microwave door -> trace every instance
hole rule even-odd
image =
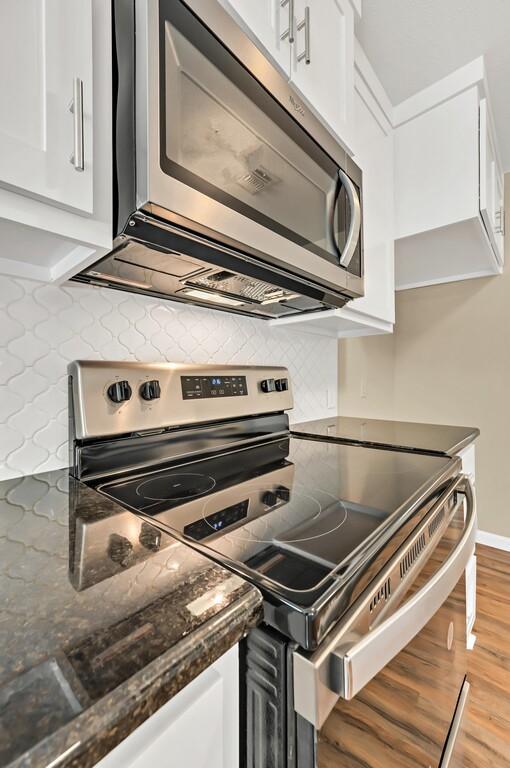
[[[147,126],[146,167],[141,169],[139,204],[193,220],[213,236],[219,233],[262,254],[267,263],[318,281],[325,286],[355,296],[362,292],[360,274],[340,264],[337,251],[330,235],[330,207],[338,179],[339,163],[324,151],[277,102],[253,75],[228,50],[231,21],[227,20],[222,41],[215,37],[182,2],[162,2],[148,5],[146,49],[138,54],[148,62],[146,113],[138,124]],[[347,205],[340,190],[336,207]],[[338,239],[343,249],[343,228]],[[254,62],[260,54],[253,49]]]
[[[168,22],[166,27],[165,56],[166,98],[162,105],[165,110],[171,105],[172,114],[166,125],[163,165],[167,172],[219,202],[332,263],[337,263],[336,253],[326,241],[327,231],[324,216],[331,188],[335,186],[338,171],[332,161],[324,157],[320,162],[292,140],[275,118],[263,109],[203,52],[179,30]]]

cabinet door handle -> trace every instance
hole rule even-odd
[[[504,208],[502,205],[497,212],[496,210],[495,217],[495,231],[497,234],[504,235],[505,233],[505,221]]]
[[[84,171],[84,124],[83,101],[83,82],[80,78],[76,77],[73,82],[73,98],[70,104],[69,109],[73,116],[74,140],[74,151],[69,160],[73,165],[76,171],[80,172]]]
[[[297,56],[297,61],[300,62],[304,59],[306,65],[310,64],[311,60],[310,55],[310,10],[309,6],[305,6],[305,13],[304,18],[297,26],[297,31],[301,31],[304,27],[305,43],[304,51]]]
[[[294,33],[294,0],[281,0],[280,5],[281,8],[288,6],[288,26],[286,30],[280,34],[280,39],[283,41],[287,39],[290,44],[293,44],[295,40]]]

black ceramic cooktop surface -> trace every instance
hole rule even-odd
[[[337,416],[292,425],[291,430],[295,434],[312,436],[322,440],[335,440],[391,448],[396,450],[415,451],[434,454],[455,455],[479,436],[479,429],[474,427],[455,426],[361,418],[342,416]]]
[[[243,574],[258,584],[262,576],[265,586],[273,587],[281,594],[291,592],[294,600],[306,597],[328,584],[367,543],[376,540],[388,522],[406,511],[419,492],[450,466],[452,460],[446,457],[429,456],[313,441],[291,437],[206,459],[163,469],[100,486],[99,490],[131,509],[142,513],[182,540],[204,549],[219,561],[240,566]]]

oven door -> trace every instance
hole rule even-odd
[[[464,478],[459,478],[450,505],[441,498],[414,533],[352,610],[350,615],[314,654],[294,653],[294,706],[299,715],[301,740],[311,744],[310,732],[314,733],[314,759],[310,764],[371,768],[414,766],[422,768],[448,768],[458,756],[456,749],[469,688],[466,678],[466,620],[464,570],[474,549],[476,530],[476,514],[472,488]]]
[[[199,225],[201,232],[257,251],[262,260],[335,291],[352,296],[362,295],[361,172],[338,143],[317,119],[302,107],[287,80],[266,60],[216,0],[150,0],[137,5],[137,206],[176,223],[181,216]]]

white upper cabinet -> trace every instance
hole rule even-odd
[[[20,0],[14,3],[7,2],[0,4],[0,68],[4,75],[0,79],[0,102],[4,106],[0,113],[0,174],[2,184],[55,203],[89,213],[93,211],[92,162],[93,141],[92,122],[93,85],[92,70],[92,12],[90,0],[45,0]],[[75,95],[78,104],[72,104]]]
[[[354,30],[354,10],[350,0],[220,0],[225,7],[248,34],[291,81],[307,104],[350,151],[353,114]]]
[[[0,65],[3,75],[0,79],[0,194],[0,273],[51,281],[62,279],[109,251],[112,239],[111,23],[109,5],[102,0],[18,0],[0,4]]]
[[[291,81],[313,109],[329,126],[348,148],[351,148],[351,127],[353,118],[354,78],[354,12],[349,0],[294,0],[295,20],[295,41],[291,48]]]
[[[395,108],[395,183],[396,287],[400,289],[500,273],[504,261],[503,246],[504,215],[503,208],[503,177],[498,160],[496,144],[491,129],[487,102],[483,95],[483,61],[478,60]]]
[[[480,212],[496,256],[500,265],[504,264],[504,234],[505,222],[504,199],[504,176],[498,158],[494,136],[489,115],[487,99],[483,98],[480,102],[479,111],[480,199]]]
[[[289,38],[290,23],[293,18],[293,0],[231,0],[221,0],[222,3],[248,35],[260,43],[265,53],[277,64],[284,74],[290,76],[290,47]]]

